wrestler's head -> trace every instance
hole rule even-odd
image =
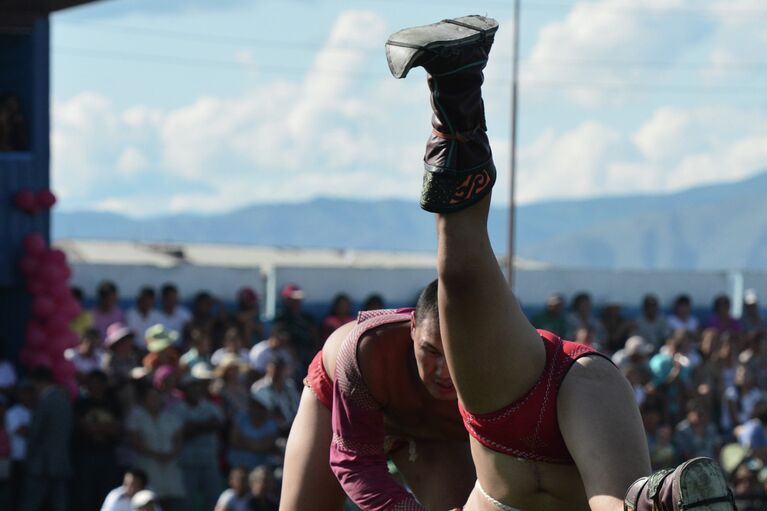
[[[456,390],[451,379],[445,355],[440,332],[437,298],[437,281],[435,280],[424,289],[419,297],[414,314],[411,319],[411,336],[413,340],[415,357],[419,375],[430,395],[436,399],[445,400],[453,400],[457,398]]]

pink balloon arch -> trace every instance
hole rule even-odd
[[[69,286],[72,270],[63,251],[49,247],[44,237],[39,233],[30,233],[23,240],[23,253],[18,262],[18,267],[25,280],[26,288],[32,296],[31,314],[26,326],[25,342],[18,359],[27,367],[45,366],[51,369],[57,381],[69,390],[74,397],[77,392],[76,373],[74,365],[64,357],[65,349],[76,347],[79,342],[79,335],[72,330],[71,323],[81,314],[81,307],[72,295]],[[20,192],[16,197],[17,206],[26,210],[31,204],[40,209],[48,209],[56,203],[55,195],[47,189],[33,196],[31,203],[28,195]]]

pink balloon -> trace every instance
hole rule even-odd
[[[38,296],[33,300],[32,310],[34,315],[39,318],[43,319],[47,318],[52,315],[55,310],[55,305],[54,301],[50,298],[46,296]]]
[[[45,251],[44,258],[45,263],[47,264],[61,267],[67,265],[67,260],[65,252],[59,249],[50,249]]]
[[[66,317],[62,316],[58,310],[48,319],[45,330],[49,336],[58,338],[65,335],[70,331],[69,322]]]
[[[52,360],[50,354],[43,351],[34,350],[30,352],[27,358],[27,366],[31,368],[41,366],[51,368],[52,366]]]
[[[38,203],[35,194],[30,190],[24,189],[17,192],[14,197],[14,203],[16,207],[29,214],[35,214],[38,210]]]
[[[34,276],[27,279],[26,286],[28,291],[34,296],[38,296],[47,294],[48,285],[39,277]]]
[[[37,193],[35,202],[38,207],[43,210],[47,210],[53,207],[56,203],[57,199],[54,193],[50,190],[42,190]]]
[[[28,234],[24,237],[23,242],[24,249],[27,254],[36,255],[40,255],[44,253],[47,244],[44,237],[39,233],[35,233]]]
[[[27,346],[37,349],[44,347],[47,341],[48,337],[44,328],[39,324],[33,321],[27,322],[26,333],[26,342]]]
[[[39,258],[29,254],[25,254],[19,259],[18,266],[19,269],[26,278],[32,275],[37,271],[40,264],[40,260]]]

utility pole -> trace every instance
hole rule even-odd
[[[518,111],[518,77],[520,9],[520,0],[514,0],[514,7],[513,30],[512,67],[511,112],[510,146],[510,160],[509,211],[508,234],[507,267],[507,274],[509,285],[513,290],[514,282],[515,229],[515,192],[516,170],[517,125]]]

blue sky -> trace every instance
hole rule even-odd
[[[107,210],[140,217],[179,212],[218,212],[257,202],[301,201],[320,196],[372,199],[390,197],[418,200],[423,144],[428,133],[429,114],[424,76],[419,70],[400,82],[389,76],[382,48],[388,34],[400,28],[466,14],[466,3],[453,0],[161,0],[110,0],[56,14],[52,20],[53,180],[64,210]],[[645,192],[668,192],[706,183],[739,179],[767,169],[767,37],[767,6],[757,0],[605,0],[527,0],[522,2],[518,198],[520,202]],[[471,11],[497,18],[501,24],[486,75],[485,93],[489,131],[500,173],[496,202],[507,203],[512,1],[471,1]]]

